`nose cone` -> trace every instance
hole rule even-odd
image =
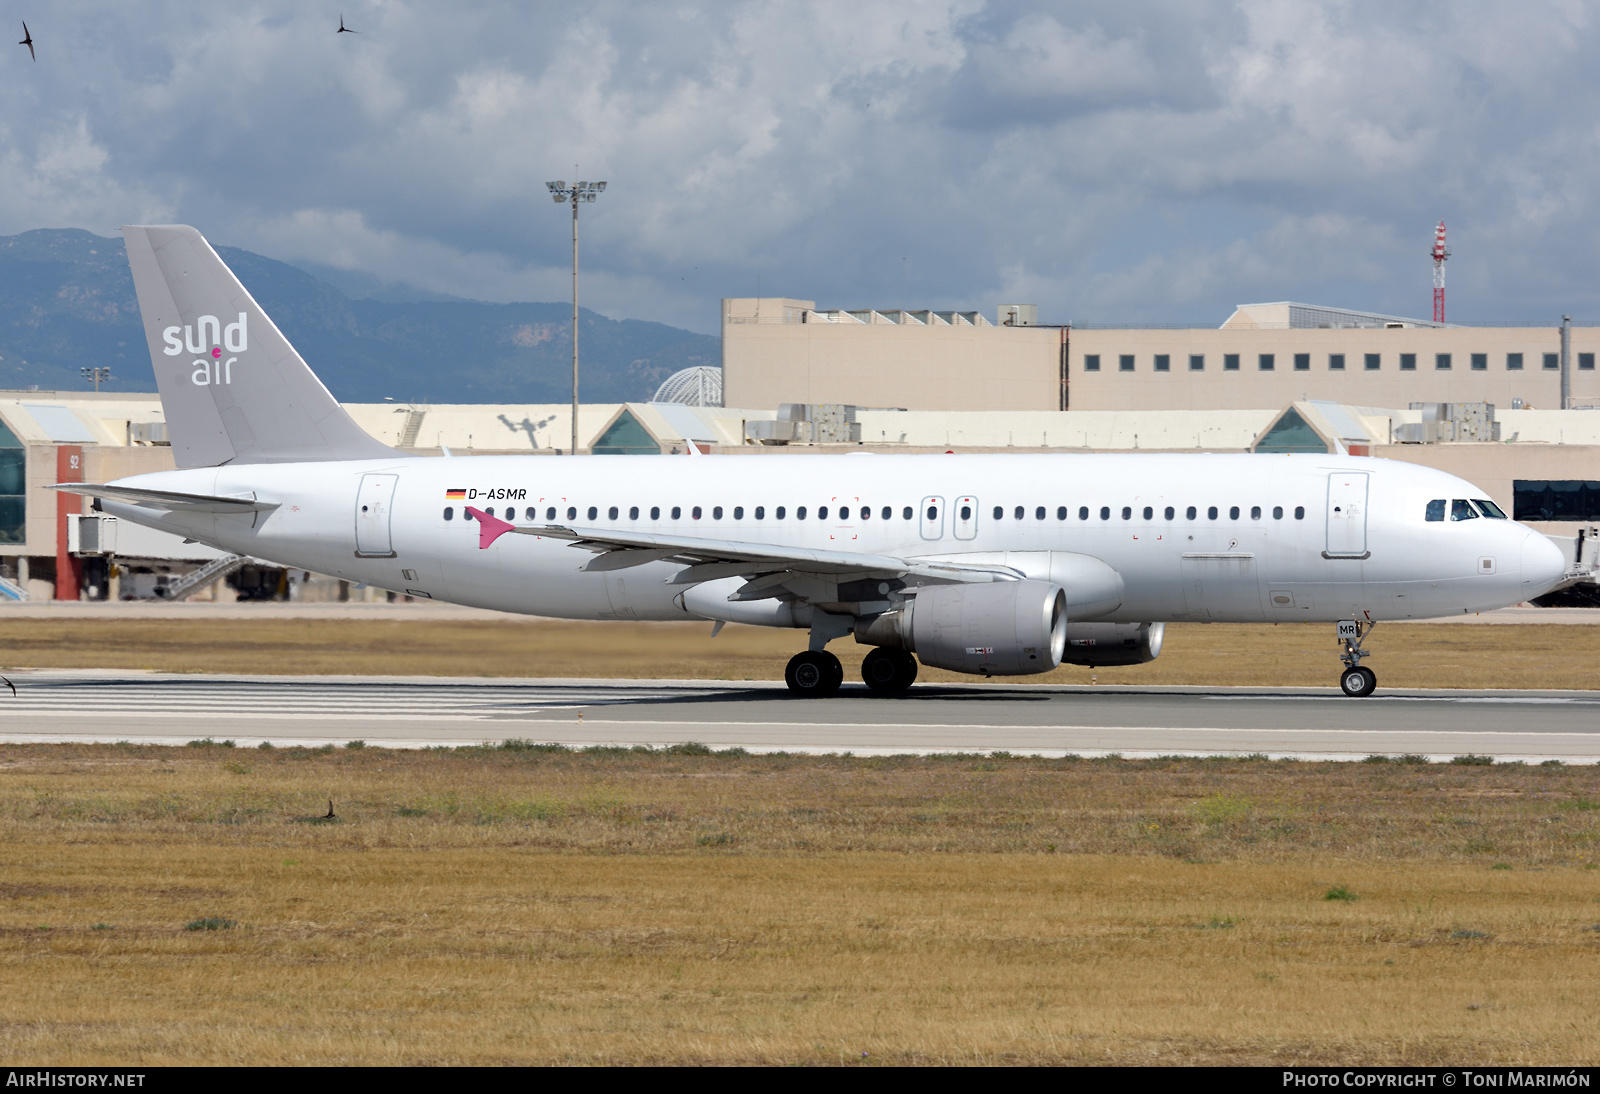
[[[1530,600],[1550,590],[1563,580],[1566,570],[1565,558],[1561,551],[1550,539],[1536,532],[1530,532],[1524,540],[1521,551],[1522,597],[1524,601]]]

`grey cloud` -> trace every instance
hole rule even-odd
[[[543,193],[546,178],[607,177],[608,194],[584,210],[585,302],[605,312],[715,330],[717,298],[762,290],[844,304],[986,307],[1026,293],[1049,319],[1218,322],[1237,301],[1297,297],[1413,314],[1428,308],[1427,237],[1441,215],[1453,231],[1452,318],[1543,319],[1567,311],[1600,317],[1590,259],[1596,247],[1597,89],[1588,64],[1600,41],[1587,5],[1466,3],[1422,9],[1379,3],[871,3],[592,4],[584,8],[347,2],[344,15],[361,34],[334,36],[323,4],[210,5],[174,0],[120,8],[56,2],[36,26],[40,63],[0,59],[0,92],[13,107],[0,127],[0,232],[73,225],[104,233],[129,220],[194,222],[214,240],[461,296],[560,300],[567,290],[568,219]]]

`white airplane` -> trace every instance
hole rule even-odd
[[[1165,622],[1337,622],[1344,694],[1364,697],[1377,685],[1363,643],[1376,622],[1475,612],[1533,599],[1563,580],[1565,559],[1550,539],[1514,521],[1468,481],[1409,463],[1331,455],[830,455],[762,458],[542,457],[419,458],[388,448],[355,425],[201,235],[188,226],[135,226],[123,230],[178,470],[56,489],[94,497],[100,511],[227,550],[404,593],[507,612],[592,620],[710,620],[809,630],[809,645],[787,664],[786,684],[799,697],[835,694],[844,674],[827,643],[848,636],[872,647],[861,672],[871,690],[898,694],[913,683],[920,663],[983,676],[1034,675],[1067,663],[1101,666],[1143,663],[1159,655]]]

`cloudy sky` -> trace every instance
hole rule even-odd
[[[125,221],[184,221],[218,242],[484,300],[564,300],[569,290],[569,221],[543,190],[549,178],[605,178],[609,191],[584,211],[585,303],[605,313],[715,332],[720,296],[791,295],[834,307],[984,308],[1011,301],[1039,303],[1042,322],[1222,322],[1234,303],[1289,299],[1425,316],[1432,305],[1428,244],[1441,216],[1451,229],[1450,318],[1464,322],[1600,317],[1595,256],[1600,245],[1600,9],[1585,3],[1148,2],[1012,3],[831,0],[553,4],[100,2],[0,0],[11,42],[27,19],[39,56],[9,44],[0,59],[0,234],[67,225],[110,235]],[[340,12],[355,34],[335,35]]]

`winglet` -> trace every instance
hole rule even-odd
[[[480,550],[488,549],[504,533],[515,531],[516,526],[469,505],[464,511],[480,523],[480,535],[479,546]]]
[[[698,456],[703,454],[692,439],[685,438],[686,448],[686,454],[692,456]]]

